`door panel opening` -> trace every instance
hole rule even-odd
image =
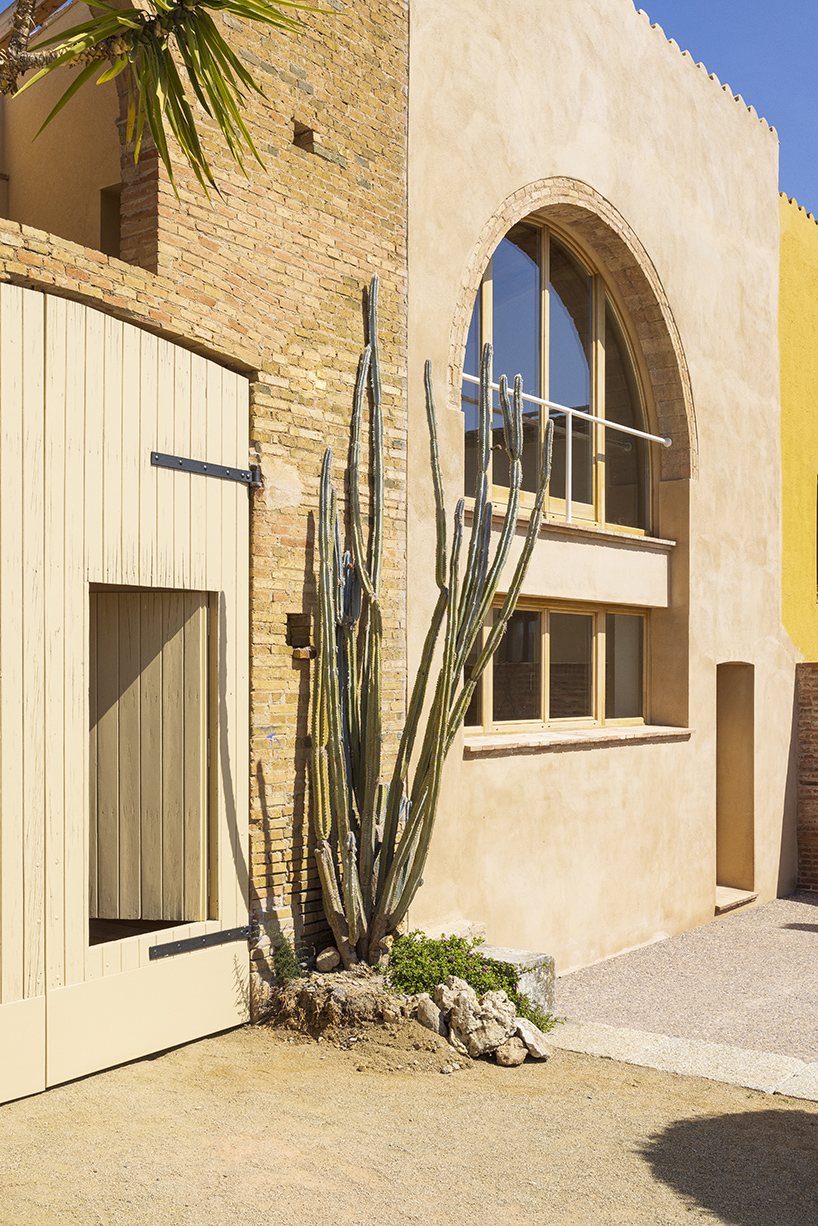
[[[754,665],[747,663],[730,662],[717,665],[716,775],[717,885],[750,892],[754,887]]]
[[[204,592],[120,590],[90,592],[90,823],[89,846],[89,941],[90,945],[208,918],[209,844],[208,789],[208,639],[209,595]]]

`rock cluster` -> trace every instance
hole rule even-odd
[[[442,1035],[448,1034],[449,1042],[457,1053],[474,1058],[494,1053],[498,1063],[509,1066],[521,1064],[527,1055],[546,1060],[552,1051],[544,1035],[531,1021],[516,1016],[515,1007],[503,990],[485,992],[481,998],[468,983],[454,976],[449,976],[446,983],[437,985],[433,1002],[427,994],[418,997],[417,1021]]]
[[[474,989],[463,980],[452,975],[435,989],[434,999],[425,993],[416,996],[396,995],[387,990],[382,976],[362,965],[346,972],[314,973],[272,991],[268,1021],[318,1037],[356,1027],[380,1023],[399,1027],[410,1018],[449,1043],[450,1056],[467,1061],[493,1053],[498,1064],[510,1067],[523,1063],[527,1056],[546,1060],[552,1051],[544,1035],[531,1021],[516,1016],[514,1006],[503,990],[486,992],[479,999]],[[454,1071],[460,1066],[455,1062],[446,1071]]]

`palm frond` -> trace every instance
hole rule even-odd
[[[64,65],[81,68],[76,79],[69,85],[41,127],[45,128],[98,67],[103,68],[95,83],[102,84],[125,72],[128,83],[127,140],[135,135],[134,158],[138,159],[146,122],[171,183],[176,190],[168,133],[172,136],[208,197],[210,188],[218,189],[199,137],[196,119],[174,56],[178,57],[193,97],[218,127],[232,157],[245,174],[244,155],[248,152],[260,165],[264,166],[242,114],[248,91],[264,96],[262,88],[221,33],[210,13],[227,13],[248,22],[254,22],[287,32],[297,32],[302,26],[287,10],[302,12],[328,12],[293,0],[173,0],[150,0],[150,11],[113,9],[101,0],[88,0],[98,15],[53,37],[38,42],[33,52],[55,47],[58,54],[27,81],[18,94]]]

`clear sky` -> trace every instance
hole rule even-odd
[[[636,0],[636,8],[644,8],[651,20],[661,26],[666,36],[675,40],[682,51],[688,50],[696,62],[702,61],[722,84],[726,83],[774,127],[780,139],[780,188],[818,217],[818,0]]]

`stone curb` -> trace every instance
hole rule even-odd
[[[659,1034],[568,1019],[547,1036],[554,1047],[689,1076],[698,1076],[763,1092],[818,1102],[818,1062],[808,1063],[796,1058],[773,1053],[760,1052],[693,1039],[681,1039]]]

